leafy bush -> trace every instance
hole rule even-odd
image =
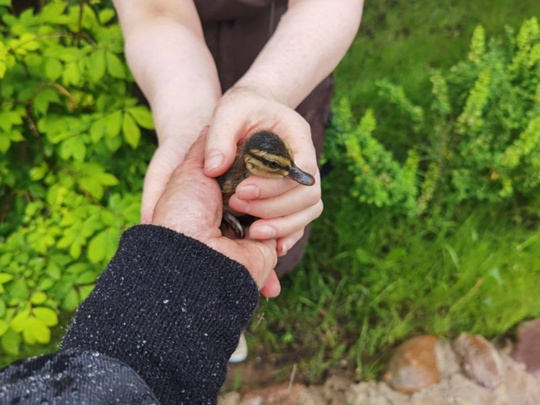
[[[133,81],[124,62],[122,36],[112,8],[96,3],[70,6],[64,1],[49,1],[36,13],[29,8],[16,16],[9,0],[1,0],[0,5],[0,99],[0,333],[1,349],[16,356],[22,346],[48,343],[61,310],[71,312],[92,290],[96,278],[114,252],[122,229],[139,220],[139,199],[149,148],[142,147],[141,128],[153,129],[151,113],[131,95]]]
[[[254,324],[254,345],[264,338],[262,353],[284,351],[299,365],[306,378],[317,382],[330,365],[335,366],[345,359],[355,366],[356,377],[362,379],[376,378],[380,373],[392,346],[413,335],[427,333],[443,337],[453,337],[462,332],[479,333],[492,338],[508,333],[524,319],[540,316],[536,290],[540,279],[540,234],[538,222],[540,132],[538,127],[540,63],[537,55],[540,44],[537,19],[529,19],[517,34],[508,29],[504,38],[487,42],[482,27],[476,29],[468,57],[449,70],[430,73],[426,93],[414,94],[426,104],[416,105],[401,87],[386,80],[378,80],[379,98],[369,102],[384,108],[369,108],[359,120],[354,117],[346,97],[336,101],[324,159],[334,168],[322,182],[325,211],[311,229],[310,247],[301,269],[285,280],[281,296],[261,309],[267,323]],[[406,140],[395,145],[390,141],[399,137]]]
[[[401,87],[384,80],[378,82],[380,94],[388,105],[381,119],[395,123],[391,128],[398,132],[407,129],[411,140],[417,140],[417,144],[409,150],[407,159],[402,165],[376,137],[393,138],[393,133],[377,134],[375,114],[369,109],[359,123],[355,124],[347,101],[343,100],[337,105],[333,132],[328,138],[327,159],[333,161],[335,165],[345,167],[353,178],[349,193],[361,203],[391,207],[413,214],[423,214],[431,207],[432,211],[453,210],[468,204],[520,201],[522,207],[527,207],[530,215],[537,216],[540,185],[540,30],[536,17],[524,22],[517,36],[509,27],[503,40],[494,39],[487,43],[482,26],[476,27],[467,59],[457,64],[449,72],[434,72],[431,77],[432,89],[431,94],[425,94],[431,108],[425,109],[412,103]]]

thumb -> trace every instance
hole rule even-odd
[[[157,149],[152,158],[148,167],[144,180],[141,213],[141,223],[148,224],[152,222],[153,213],[156,205],[166,188],[172,174],[183,158],[180,153],[168,145],[164,144]]]
[[[271,276],[277,263],[276,243],[276,239],[270,239],[262,241],[246,240],[236,240],[243,251],[243,260],[239,260],[248,270],[259,288],[262,289],[270,279],[272,281],[271,285],[274,286],[271,291],[276,291],[275,282]],[[279,285],[277,288],[277,294],[279,294]]]
[[[205,152],[205,156],[204,173],[210,177],[216,177],[222,174],[231,167],[236,155],[238,137],[241,127],[223,124],[218,115],[208,129]]]

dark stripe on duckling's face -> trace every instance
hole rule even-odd
[[[293,152],[287,143],[274,133],[267,131],[260,131],[249,138],[244,146],[244,160],[247,170],[253,175],[270,178],[283,178],[288,177],[302,185],[312,185],[316,182],[313,176],[303,171],[295,165]]]
[[[291,165],[290,160],[284,157],[271,154],[260,150],[254,149],[248,151],[245,158],[245,162],[248,170],[254,175],[271,178],[283,178],[288,176]]]

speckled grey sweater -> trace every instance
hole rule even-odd
[[[228,359],[236,347],[240,333],[248,322],[258,303],[258,290],[248,271],[241,265],[195,240],[161,227],[142,225],[131,228],[123,234],[117,253],[98,281],[95,289],[78,310],[58,353],[30,359],[12,364],[0,372],[0,404],[100,404],[104,403],[141,404],[211,404],[217,401],[219,390],[225,379]]]

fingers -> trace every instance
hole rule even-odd
[[[306,227],[310,222],[319,217],[323,209],[323,204],[321,200],[318,203],[308,208],[290,215],[268,219],[260,219],[253,223],[250,228],[250,237],[254,239],[259,239],[278,238],[290,236]]]
[[[273,218],[292,214],[303,210],[315,205],[320,201],[321,197],[320,187],[316,186],[310,187],[299,185],[274,198],[264,198],[267,196],[273,196],[272,192],[276,190],[280,190],[281,186],[277,184],[274,187],[269,181],[268,188],[261,187],[259,193],[260,198],[248,200],[240,199],[236,194],[231,197],[229,204],[234,210],[260,218]],[[281,182],[273,180],[277,183]]]
[[[281,288],[279,280],[275,271],[271,271],[271,272],[263,288],[260,290],[261,294],[267,298],[273,298],[277,297],[280,293],[281,292]]]
[[[144,181],[141,212],[141,223],[146,224],[151,223],[154,210],[156,205],[164,191],[171,176],[175,169],[182,160],[182,156],[175,152],[175,148],[164,144],[157,149],[149,165]]]
[[[304,236],[305,228],[291,235],[277,240],[277,251],[279,257],[285,256],[290,249]]]
[[[208,129],[208,133],[206,143],[205,154],[204,171],[207,176],[216,177],[224,173],[233,163],[236,153],[237,148],[238,134],[242,129],[242,125],[235,125],[233,121],[225,119],[229,114],[225,111],[218,109],[213,119],[212,124]]]
[[[259,177],[249,177],[237,186],[235,194],[237,198],[242,200],[265,199],[277,196],[286,192],[298,186],[299,184],[290,179],[270,179]]]

